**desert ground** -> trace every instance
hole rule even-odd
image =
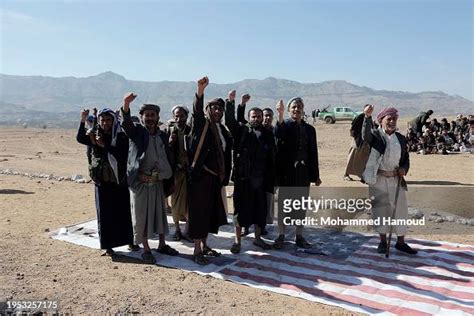
[[[2,237],[0,263],[0,300],[48,299],[59,301],[59,312],[77,314],[114,313],[118,312],[141,313],[272,314],[320,314],[340,315],[353,314],[342,309],[265,291],[174,269],[142,264],[134,261],[119,262],[100,256],[100,251],[51,239],[48,232],[65,226],[95,218],[94,189],[91,183],[78,184],[71,181],[62,181],[34,178],[17,175],[0,175],[0,233]],[[76,174],[87,176],[86,148],[75,141],[75,130],[16,128],[0,127],[0,170],[9,169],[23,173],[38,173],[69,177]],[[409,195],[410,205],[419,208],[427,215],[434,211],[445,212],[469,218],[473,218],[472,198],[474,190],[474,155],[465,154],[441,155],[423,155],[411,154],[411,169],[407,176],[411,192],[416,193]],[[350,144],[349,123],[339,122],[331,126],[318,122],[316,126],[317,130],[322,186],[364,186],[358,182],[343,182],[346,157]],[[418,237],[434,240],[444,240],[474,245],[473,226],[449,222],[439,223],[429,222],[421,231],[410,230]],[[446,203],[440,202],[437,192],[453,190]],[[399,126],[405,126],[403,119]]]

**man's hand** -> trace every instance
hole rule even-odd
[[[236,90],[232,90],[228,92],[228,100],[232,102],[233,101],[235,100],[236,94]]]
[[[241,105],[244,105],[250,100],[251,96],[249,94],[245,94],[241,96]]]
[[[285,107],[283,102],[284,101],[280,99],[276,106],[276,110],[278,114],[278,122],[281,123],[283,122],[284,112]]]
[[[96,145],[100,146],[101,147],[105,147],[105,144],[103,138],[101,136],[97,135],[95,139],[96,143]]]
[[[315,183],[316,186],[320,186],[322,183],[321,179],[318,178]]]
[[[369,105],[364,108],[364,113],[367,118],[371,117],[374,109],[374,106],[373,105]]]
[[[171,133],[169,139],[169,143],[170,145],[174,143],[176,140],[177,142],[178,137],[176,133]]]
[[[123,99],[123,108],[124,112],[128,113],[129,111],[129,109],[130,103],[134,101],[137,96],[138,95],[136,95],[132,93],[129,93],[125,95]]]
[[[81,123],[85,123],[89,114],[89,110],[88,109],[84,109],[82,110],[81,111]]]
[[[398,176],[401,177],[405,176],[406,175],[406,171],[403,169],[398,169]]]
[[[204,93],[204,91],[207,86],[208,86],[209,82],[209,80],[207,76],[205,76],[197,81],[197,94],[200,98]]]

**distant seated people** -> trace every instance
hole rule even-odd
[[[456,128],[457,126],[456,121],[452,120],[454,121],[451,121],[450,126],[450,130],[453,134],[454,133],[456,132]]]
[[[449,131],[451,127],[449,123],[446,118],[442,118],[441,121],[440,126],[441,124],[441,130],[445,129]]]
[[[422,133],[422,128],[426,123],[429,119],[433,112],[432,110],[428,110],[427,112],[420,112],[419,115],[409,122],[409,126],[415,129],[416,132],[420,134]]]
[[[438,122],[436,118],[433,118],[430,123],[430,128],[433,132],[437,131],[436,132],[441,130],[441,124],[439,123]]]
[[[417,147],[419,142],[419,138],[416,133],[414,129],[410,127],[407,132],[406,137],[410,152],[416,152],[418,147]]]

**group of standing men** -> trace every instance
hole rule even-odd
[[[242,228],[255,224],[255,236],[254,245],[266,250],[271,248],[282,249],[286,232],[282,217],[278,216],[278,236],[273,245],[266,243],[261,237],[266,224],[273,222],[273,195],[276,186],[300,188],[299,194],[308,196],[310,184],[320,185],[316,132],[314,127],[304,121],[304,103],[300,97],[289,99],[286,108],[290,118],[284,119],[285,106],[281,99],[276,106],[277,118],[276,126],[272,125],[273,109],[250,108],[245,116],[249,95],[243,95],[235,113],[236,90],[229,91],[226,100],[216,98],[204,103],[204,92],[210,81],[206,76],[197,81],[197,89],[194,99],[191,121],[188,126],[189,110],[184,106],[175,106],[172,110],[174,123],[165,131],[159,129],[160,108],[153,104],[144,104],[139,108],[140,122],[135,122],[130,113],[130,105],[137,96],[132,93],[125,95],[119,115],[108,108],[98,112],[98,130],[86,130],[85,125],[89,111],[83,110],[77,140],[91,148],[90,174],[96,185],[96,200],[101,248],[107,249],[106,254],[113,255],[112,248],[128,244],[132,250],[138,250],[138,243],[143,245],[142,259],[150,264],[156,261],[147,239],[159,236],[158,254],[178,255],[177,251],[165,243],[165,236],[168,232],[168,224],[166,215],[167,197],[171,195],[171,206],[176,229],[173,238],[177,241],[183,239],[194,243],[193,261],[201,265],[209,264],[209,257],[217,257],[221,254],[208,246],[207,239],[209,233],[217,234],[220,226],[228,224],[222,191],[231,178],[234,183],[234,215],[235,239],[230,251],[235,254],[240,253]],[[296,226],[295,245],[304,248],[312,247],[303,236],[303,226]],[[179,225],[180,220],[186,220],[186,229],[182,233]],[[366,113],[368,123],[371,116]]]

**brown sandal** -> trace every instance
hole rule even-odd
[[[193,255],[193,261],[198,264],[201,265],[208,265],[210,263],[208,259],[204,257],[203,253],[198,253],[200,254]]]
[[[214,250],[207,246],[203,247],[202,253],[207,256],[217,257],[221,256],[221,253],[218,252]]]

